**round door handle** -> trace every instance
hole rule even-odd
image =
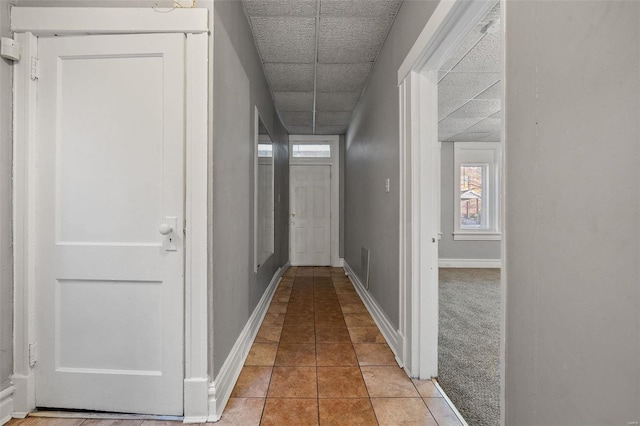
[[[160,225],[159,229],[158,229],[160,234],[165,235],[166,235],[170,234],[173,230],[171,226],[165,223],[164,223]]]
[[[296,215],[296,213],[294,212],[292,212],[292,217],[295,217]]]

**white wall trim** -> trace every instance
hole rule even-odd
[[[203,8],[175,8],[171,10],[147,8],[94,8],[72,7],[11,7],[11,30],[15,32],[30,32],[37,36],[59,34],[71,35],[76,34],[121,34],[144,33],[208,33],[208,10]]]
[[[13,157],[14,172],[13,179],[14,290],[14,374],[12,378],[15,387],[14,408],[18,416],[23,417],[35,408],[35,373],[29,363],[29,344],[35,340],[34,286],[35,268],[32,255],[35,245],[35,239],[30,224],[35,223],[34,178],[35,174],[33,162],[28,160],[34,157],[35,141],[35,119],[37,95],[37,82],[30,78],[29,58],[37,56],[37,38],[30,33],[16,33],[15,38],[21,45],[23,60],[14,64]]]
[[[448,259],[440,258],[438,264],[440,268],[501,268],[502,263],[500,259],[454,259],[450,258]]]
[[[13,386],[10,386],[6,389],[0,391],[0,425],[7,423],[12,417],[14,409],[13,404],[13,395],[15,390]]]
[[[405,367],[403,360],[403,354],[404,340],[389,320],[375,300],[366,289],[354,271],[345,259],[344,268],[348,277],[353,284],[356,290],[381,332],[387,343],[393,352],[400,367]]]
[[[239,336],[229,354],[217,376],[209,386],[208,390],[209,400],[208,398],[209,412],[207,422],[216,422],[220,419],[244,364],[244,363],[268,309],[276,289],[283,275],[289,267],[289,262],[275,273],[270,283]]]
[[[184,413],[185,422],[190,421],[199,422],[205,420],[208,414],[208,319],[207,293],[208,289],[208,156],[208,34],[187,34],[186,49],[186,172],[185,211],[186,224],[185,271],[185,352]]]
[[[293,158],[290,153],[289,166],[298,165],[298,166],[311,165],[331,165],[331,214],[330,261],[331,265],[335,267],[341,267],[339,253],[339,249],[340,239],[339,235],[340,229],[340,171],[339,167],[340,163],[339,135],[289,135],[289,152],[292,152],[291,145],[294,143],[318,143],[322,142],[331,144],[331,159],[305,159]],[[289,249],[291,250],[293,233],[289,232],[290,236],[290,240]],[[292,227],[289,215],[289,227]],[[292,256],[289,252],[289,260]]]
[[[14,407],[16,416],[24,416],[36,407],[34,366],[29,365],[29,346],[35,339],[34,267],[32,257],[35,246],[33,227],[35,220],[35,195],[33,160],[35,143],[37,82],[31,79],[31,58],[37,58],[37,37],[24,29],[31,28],[39,35],[46,35],[50,30],[60,35],[162,32],[186,32],[186,127],[185,213],[187,237],[185,247],[185,336],[184,416],[187,421],[200,421],[208,417],[208,324],[207,320],[208,248],[208,149],[209,145],[208,112],[208,11],[204,9],[189,9],[160,13],[152,9],[84,8],[14,8],[12,10],[12,29],[16,32],[15,37],[22,47],[23,60],[14,64],[14,183],[13,187],[14,249],[14,374],[12,379],[15,386]]]
[[[345,263],[345,262],[344,258],[339,258],[337,264],[331,266],[336,267],[344,267]]]

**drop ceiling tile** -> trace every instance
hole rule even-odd
[[[465,132],[470,133],[486,133],[499,134],[501,127],[501,119],[497,118],[485,118],[485,119],[465,130]]]
[[[490,135],[489,133],[469,133],[463,132],[465,133],[460,133],[455,135],[447,140],[447,142],[479,142]]]
[[[265,73],[270,84],[271,89],[276,92],[278,91],[287,92],[313,92],[314,88],[314,64],[293,64],[271,63],[264,64]]]
[[[349,125],[350,120],[352,112],[316,112],[316,126],[345,126]]]
[[[385,40],[393,20],[389,17],[379,18],[344,18],[328,17],[320,19],[320,24],[318,48],[318,61],[324,63],[343,63],[370,62],[374,61]]]
[[[318,92],[361,92],[364,86],[367,77],[372,65],[371,63],[360,63],[356,64],[318,64],[317,73],[317,88]]]
[[[348,126],[317,126],[316,125],[315,134],[324,135],[336,135],[345,134],[348,128]]]
[[[485,73],[463,72],[450,72],[439,82],[438,89],[440,94],[449,98],[468,99],[472,99],[500,80],[500,73]]]
[[[439,126],[438,133],[452,133],[456,134],[464,132],[467,129],[480,121],[476,118],[446,118],[439,122]]]
[[[438,112],[439,120],[441,120],[448,116],[452,113],[457,110],[469,101],[468,99],[463,99],[449,98],[439,97],[438,106]]]
[[[449,117],[456,118],[486,118],[500,110],[500,100],[490,99],[481,99],[483,100],[473,99],[468,102],[458,109],[450,114]]]
[[[299,135],[307,134],[308,135],[313,134],[313,127],[311,126],[289,126],[287,125],[286,127],[290,134]]]
[[[274,92],[274,99],[277,109],[282,112],[289,111],[313,111],[313,92]]]
[[[449,57],[440,68],[441,71],[447,71],[452,69],[478,42],[483,36],[480,30],[482,26],[479,25],[474,28],[452,52]]]
[[[492,21],[496,22],[500,20],[501,15],[500,8],[500,3],[498,2],[483,18],[480,23],[480,24],[483,28],[487,24]]]
[[[280,112],[281,117],[284,122],[286,126],[313,126],[313,114],[310,110],[309,112]]]
[[[360,97],[360,92],[332,92],[330,93],[318,93],[317,98],[316,111],[352,111],[355,107]]]
[[[500,133],[494,133],[480,140],[482,142],[500,142],[501,140]]]
[[[502,86],[500,82],[501,81],[499,81],[481,93],[477,96],[477,99],[501,99],[502,97]]]
[[[320,12],[321,16],[356,17],[376,17],[395,16],[402,1],[400,0],[320,0]]]
[[[315,18],[251,17],[251,24],[255,40],[263,62],[311,63],[315,61]]]
[[[500,56],[500,36],[486,35],[472,50],[453,67],[453,72],[500,72],[501,63]]]
[[[442,142],[447,141],[447,139],[448,139],[454,136],[456,134],[450,133],[439,133],[438,136],[438,140]]]
[[[257,16],[305,17],[315,17],[317,12],[317,4],[316,0],[243,0],[247,13],[250,17]]]

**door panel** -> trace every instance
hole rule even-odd
[[[170,35],[127,35],[39,38],[40,77],[38,81],[36,211],[36,266],[37,329],[39,356],[36,372],[36,405],[47,407],[173,415],[183,414],[183,330],[184,254],[182,237],[184,218],[184,34]],[[160,224],[169,223],[171,231],[165,236],[158,233]]]
[[[295,266],[330,266],[330,242],[331,234],[330,211],[330,203],[331,173],[330,166],[310,165],[294,165],[290,167],[291,185],[291,232],[292,236],[291,259],[291,264]]]

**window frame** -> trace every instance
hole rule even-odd
[[[453,240],[465,240],[488,241],[501,239],[500,226],[500,194],[499,190],[501,155],[501,142],[454,142],[454,225]],[[482,208],[485,219],[486,226],[479,228],[464,227],[461,222],[461,168],[463,166],[486,166],[486,174],[483,178]]]

